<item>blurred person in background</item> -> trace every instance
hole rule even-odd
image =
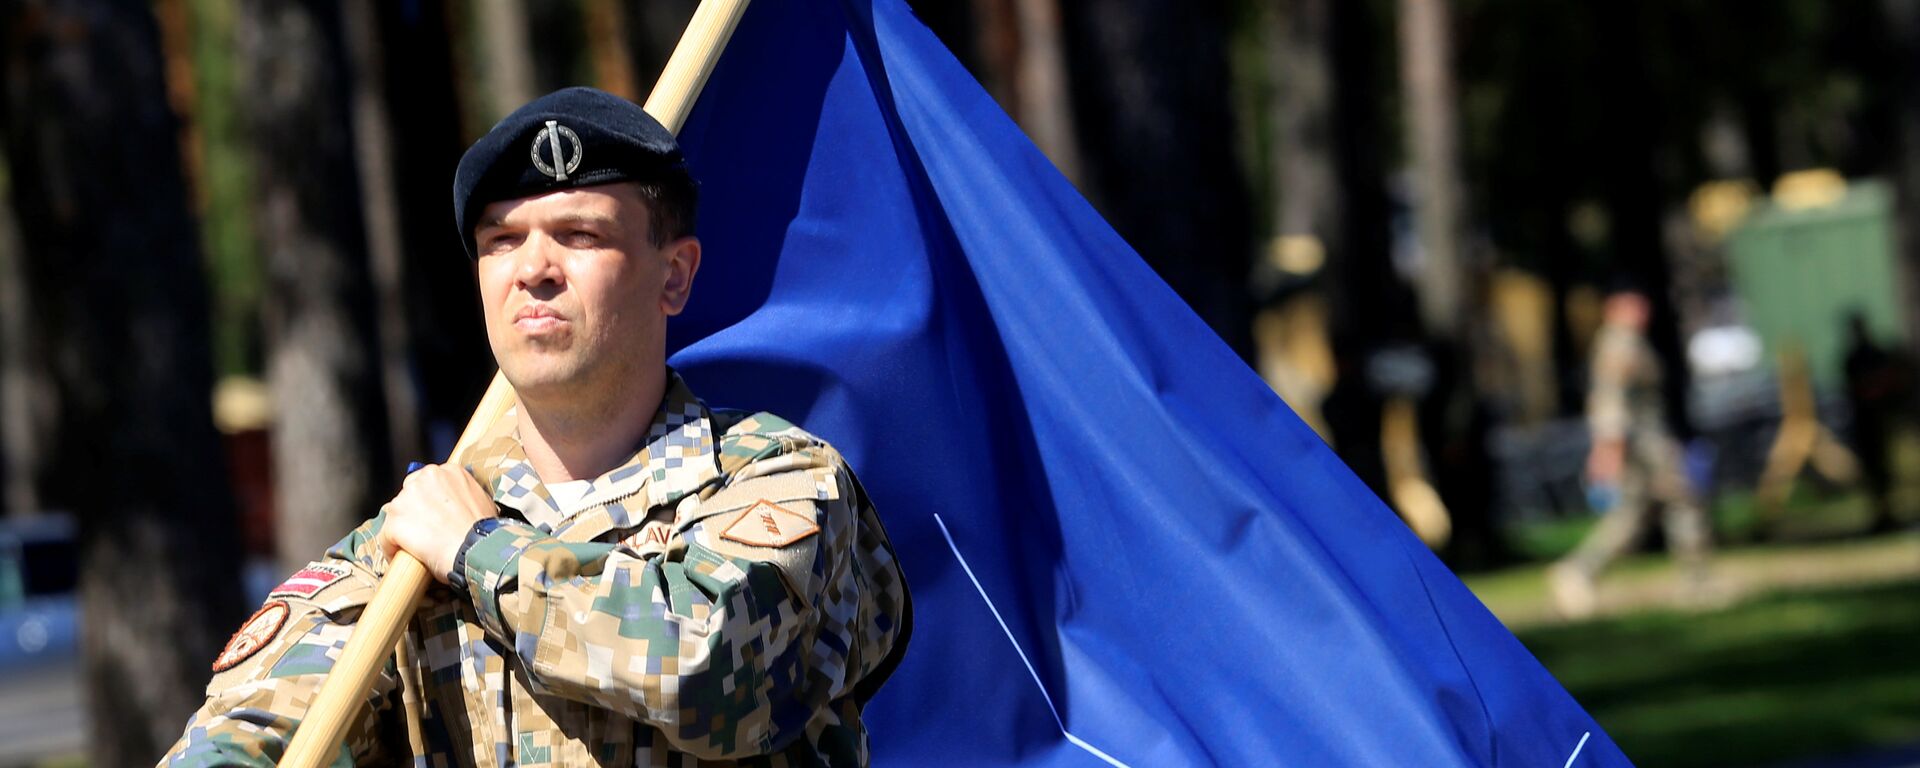
[[[1890,532],[1898,527],[1890,497],[1892,483],[1889,438],[1904,399],[1905,375],[1902,367],[1892,354],[1874,343],[1864,314],[1856,309],[1848,317],[1848,343],[1844,365],[1847,399],[1852,419],[1849,445],[1859,462],[1862,477],[1872,502],[1873,512],[1870,533]]]
[[[1684,472],[1682,447],[1665,422],[1659,361],[1644,336],[1652,309],[1646,296],[1633,288],[1610,293],[1604,306],[1602,324],[1594,341],[1587,415],[1592,442],[1585,472],[1593,507],[1605,514],[1575,550],[1551,568],[1548,582],[1558,610],[1570,618],[1590,617],[1596,608],[1596,579],[1608,565],[1630,551],[1643,534],[1656,505],[1660,508],[1669,550],[1681,568],[1682,597],[1693,602],[1705,596],[1711,548],[1711,525]]]

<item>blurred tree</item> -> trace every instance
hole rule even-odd
[[[1466,206],[1482,213],[1481,223],[1502,255],[1511,262],[1545,276],[1552,292],[1551,335],[1559,414],[1581,413],[1585,395],[1579,374],[1585,365],[1563,308],[1576,283],[1593,280],[1589,256],[1574,239],[1569,225],[1576,200],[1586,194],[1590,148],[1605,139],[1593,123],[1601,117],[1588,91],[1578,86],[1589,78],[1588,63],[1600,58],[1599,42],[1590,34],[1587,19],[1559,4],[1484,0],[1461,3],[1460,28],[1468,38],[1459,48],[1463,150],[1467,175],[1474,179]]]
[[[1374,1],[1334,1],[1325,12],[1326,46],[1333,84],[1330,108],[1331,146],[1338,224],[1329,243],[1325,273],[1337,373],[1336,383],[1324,406],[1328,427],[1344,461],[1379,495],[1387,492],[1380,442],[1385,395],[1372,371],[1379,355],[1414,340],[1417,321],[1412,294],[1392,263],[1391,212],[1386,187],[1386,148],[1396,145],[1386,127],[1380,73],[1386,37]]]
[[[1401,84],[1412,177],[1414,217],[1419,259],[1416,276],[1421,320],[1435,366],[1434,387],[1421,404],[1421,435],[1432,480],[1451,517],[1452,532],[1443,551],[1456,568],[1483,568],[1503,563],[1510,556],[1493,513],[1493,472],[1487,444],[1492,421],[1486,378],[1480,374],[1495,351],[1486,313],[1489,264],[1470,248],[1466,235],[1458,99],[1455,83],[1452,0],[1398,0]]]
[[[1464,255],[1461,196],[1464,187],[1459,168],[1458,115],[1452,51],[1451,6],[1450,0],[1399,0],[1401,83],[1413,184],[1420,262],[1418,269],[1419,299],[1423,322],[1429,334],[1457,341],[1470,327],[1475,305],[1473,285],[1482,277]]]
[[[1758,4],[1735,15],[1702,3],[1623,2],[1609,5],[1528,3],[1523,0],[1471,0],[1461,5],[1467,43],[1461,45],[1466,166],[1476,180],[1470,209],[1484,212],[1484,225],[1505,258],[1546,276],[1556,298],[1554,342],[1563,413],[1577,413],[1584,398],[1583,360],[1566,323],[1565,301],[1576,284],[1603,285],[1616,278],[1633,281],[1657,301],[1650,338],[1667,371],[1667,398],[1674,423],[1684,430],[1687,383],[1665,223],[1673,206],[1701,177],[1700,129],[1719,86],[1714,77],[1742,59],[1752,69],[1757,51],[1734,52],[1751,43],[1724,29],[1755,23],[1748,16],[1766,11]]]
[[[620,0],[583,0],[582,20],[596,87],[637,103],[644,102],[646,95],[639,90],[633,67],[633,54],[629,47],[630,34],[625,10]]]
[[[404,311],[424,438],[424,455],[400,456],[395,459],[439,460],[446,457],[493,372],[493,362],[487,346],[475,290],[473,269],[453,229],[449,195],[455,167],[467,144],[460,117],[472,113],[459,98],[468,91],[450,85],[462,81],[455,50],[463,26],[452,19],[453,4],[445,0],[416,0],[404,3],[372,2],[378,35],[376,48],[384,60],[381,73],[392,143],[387,162],[397,188],[393,213],[398,225],[404,299],[396,302]]]
[[[590,62],[589,31],[583,15],[582,0],[530,0],[526,5],[527,26],[525,33],[530,39],[530,50],[533,67],[533,97],[569,86],[595,83],[595,75]],[[525,101],[510,104],[515,108]]]
[[[1335,169],[1334,64],[1330,50],[1335,0],[1277,0],[1267,15],[1268,35],[1264,38],[1268,81],[1273,84],[1269,105],[1273,137],[1271,170],[1273,195],[1273,230],[1276,236],[1309,238],[1322,244],[1322,252],[1345,253],[1345,244],[1340,235],[1342,178]]]
[[[479,105],[487,109],[487,117],[479,127],[481,131],[516,107],[529,101],[536,96],[535,66],[526,0],[473,0],[477,35],[470,60],[478,60],[482,76],[475,79],[473,91],[491,98],[475,100],[488,102]]]
[[[1881,77],[1876,80],[1890,86],[1892,146],[1894,150],[1891,174],[1896,192],[1895,219],[1903,225],[1896,229],[1899,249],[1904,265],[1905,290],[1908,297],[1920,297],[1920,0],[1883,0],[1888,51]],[[1920,302],[1910,301],[1907,319],[1910,341],[1908,352],[1915,359],[1920,359]]]
[[[634,59],[633,68],[642,99],[649,93],[692,16],[698,0],[654,0],[632,6],[632,22],[627,29],[629,46]],[[957,3],[940,3],[943,8],[960,8]]]
[[[976,70],[984,73],[983,80],[997,101],[1069,180],[1081,184],[1081,155],[1076,137],[1068,84],[1058,0],[980,0],[974,4],[979,20],[974,38],[982,42],[984,50]]]
[[[1596,30],[1614,51],[1634,52],[1601,66],[1595,94],[1617,113],[1607,124],[1608,134],[1598,146],[1600,193],[1607,212],[1606,245],[1614,276],[1626,280],[1652,299],[1652,314],[1647,327],[1647,339],[1661,362],[1663,392],[1669,421],[1683,441],[1693,434],[1689,411],[1690,369],[1685,358],[1675,294],[1672,289],[1673,273],[1664,221],[1672,200],[1685,189],[1670,176],[1681,164],[1672,161],[1675,154],[1694,151],[1699,112],[1661,109],[1672,84],[1659,78],[1672,63],[1641,52],[1678,50],[1682,42],[1675,33],[1676,22],[1658,0],[1620,2],[1597,14]]]
[[[382,42],[376,0],[341,0],[339,7],[349,81],[350,111],[363,218],[366,223],[366,244],[375,304],[380,388],[388,427],[388,454],[395,462],[404,457],[423,457],[417,384],[413,372],[409,325],[405,304],[403,244],[394,125],[389,110],[385,79],[387,47]]]
[[[1244,283],[1250,267],[1252,224],[1243,169],[1237,157],[1227,57],[1228,10],[1220,0],[1197,4],[1159,0],[1093,0],[1061,6],[1072,104],[1084,175],[1081,186],[1110,223],[1224,340],[1244,357],[1251,356],[1251,302]]]
[[[42,299],[29,289],[33,275],[10,208],[0,210],[0,514],[34,513],[44,510],[42,489],[49,478],[51,449],[59,411],[59,389],[51,363],[51,336],[38,309]],[[4,162],[0,162],[0,202],[10,198]]]
[[[241,84],[255,166],[254,223],[266,258],[265,311],[269,382],[274,401],[273,472],[277,498],[276,543],[282,566],[290,569],[314,558],[381,505],[394,478],[379,377],[374,284],[369,267],[349,103],[352,82],[345,60],[338,4],[330,0],[249,0],[240,5],[239,36],[244,75]]]
[[[209,662],[243,614],[235,514],[210,413],[211,373],[205,284],[176,142],[175,117],[168,109],[156,26],[150,4],[128,0],[6,0],[0,3],[0,33],[8,42],[0,61],[0,130],[20,233],[26,286],[52,353],[46,361],[61,394],[53,409],[59,426],[44,503],[73,510],[80,521],[82,640],[90,721],[90,761],[97,765],[145,765],[165,748],[200,701]]]
[[[251,163],[243,135],[244,105],[237,96],[238,65],[234,33],[236,8],[226,0],[190,0],[191,20],[186,38],[169,44],[191,50],[194,100],[185,114],[198,127],[199,171],[194,177],[194,207],[199,219],[212,296],[214,351],[217,375],[260,376],[264,371],[260,315],[263,278],[258,244],[253,235]]]

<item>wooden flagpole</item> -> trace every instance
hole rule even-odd
[[[403,552],[395,556],[374,596],[359,619],[357,627],[295,733],[279,765],[294,768],[318,768],[333,762],[351,721],[371,688],[375,675],[400,638],[420,598],[432,581],[419,560]],[[643,108],[677,135],[748,4],[748,0],[702,0]],[[459,456],[513,406],[517,399],[503,375],[496,373],[449,458]]]

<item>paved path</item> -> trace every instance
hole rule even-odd
[[[1920,579],[1920,530],[1868,538],[1828,542],[1746,547],[1723,552],[1713,561],[1719,602],[1730,603],[1778,590],[1874,584]],[[1544,565],[1535,565],[1505,572],[1470,576],[1468,584],[1509,629],[1516,631],[1562,621],[1548,598],[1543,577]],[[1665,556],[1643,554],[1602,576],[1598,586],[1599,608],[1596,618],[1653,609],[1678,607],[1674,596],[1675,573]]]
[[[31,765],[48,757],[74,754],[83,750],[86,727],[77,662],[68,662],[49,667],[16,673],[10,672],[0,679],[0,766],[18,766]]]

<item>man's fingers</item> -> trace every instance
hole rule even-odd
[[[418,467],[403,478],[402,488],[384,508],[386,519],[379,541],[380,548],[390,557],[400,551],[411,553],[440,578],[475,520],[496,515],[498,511],[490,495],[464,467],[459,465],[429,464]]]
[[[395,518],[395,512],[392,504],[382,505],[381,512],[385,517],[386,521],[375,535],[375,544],[389,560],[399,548],[397,542],[392,535],[393,525]]]

